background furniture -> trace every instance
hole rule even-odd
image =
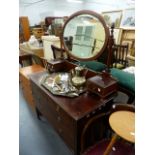
[[[46,59],[43,58],[33,54],[31,54],[31,57],[33,64],[36,64],[41,66],[45,68],[46,64]]]
[[[48,35],[50,36],[42,36],[42,38],[41,38],[43,42],[44,56],[45,59],[49,60],[54,59],[53,52],[51,48],[51,45],[53,45],[59,48],[60,48],[60,38],[52,35]]]
[[[30,106],[32,109],[33,110],[35,111],[35,105],[32,93],[31,85],[30,84],[29,75],[32,74],[36,73],[37,72],[44,71],[45,69],[39,65],[34,65],[25,67],[19,69],[19,78],[21,85],[23,93],[24,96],[27,102]]]
[[[53,52],[53,55],[54,59],[67,59],[68,58],[67,54],[65,50],[61,48],[59,48],[53,45],[51,45],[51,48]]]
[[[120,27],[119,38],[120,36],[120,44],[127,44],[128,42],[129,46],[129,52],[132,47],[135,41],[135,28],[133,27]]]
[[[37,64],[43,67],[47,66],[46,65],[47,60],[42,57],[36,56],[38,55],[28,53],[21,51],[19,53],[19,65],[20,63],[21,67],[32,66],[33,64]]]
[[[42,28],[32,28],[32,33],[35,37],[37,39],[41,39],[41,38],[44,34],[44,29]]]
[[[68,17],[67,16],[61,17],[56,17],[52,16],[54,17],[45,17],[45,23],[46,27],[48,27],[53,23],[55,19],[63,19],[65,21]]]
[[[19,17],[19,34],[20,36],[18,37],[22,37],[21,40],[22,38],[21,42],[26,41],[28,41],[30,37],[30,33],[29,22],[28,17],[27,17],[21,16],[23,17]],[[20,38],[19,39],[20,41]]]
[[[21,66],[22,67],[26,66],[29,65],[27,66],[32,65],[32,59],[31,54],[24,52],[19,51],[19,63]]]
[[[128,63],[127,60],[128,48],[128,44],[124,45],[116,44],[114,44],[113,49],[113,54],[114,58],[113,59],[114,63],[113,61],[113,67],[116,68],[121,69],[126,68],[128,64],[126,63]]]
[[[128,103],[130,103],[130,104],[134,101],[135,97],[135,75],[131,73],[126,72],[122,70],[116,68],[112,68],[110,72],[111,75],[118,80],[118,91],[119,89],[122,93],[123,92],[129,96]]]
[[[127,56],[128,66],[135,66],[135,39],[132,43],[130,50]]]
[[[25,42],[19,45],[20,52],[21,51],[29,54],[33,54],[36,55],[40,57],[44,57],[43,47],[39,47],[32,45],[28,42]]]

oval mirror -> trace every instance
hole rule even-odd
[[[106,47],[108,42],[109,34],[109,30],[102,16],[92,11],[84,10],[86,11],[79,11],[70,16],[66,22],[63,28],[62,42],[65,49],[69,55],[71,57],[77,60],[91,60],[95,59],[100,56]]]

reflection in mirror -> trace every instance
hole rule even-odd
[[[66,47],[71,55],[72,55],[78,58],[90,58],[96,56],[101,50],[105,42],[106,37],[105,30],[105,29],[100,21],[95,17],[91,15],[87,14],[84,14],[76,16],[69,21],[64,29],[63,39]]]

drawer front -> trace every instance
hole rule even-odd
[[[104,98],[117,91],[117,84],[115,84],[111,86],[110,86],[107,88],[103,88],[99,86],[93,85],[93,83],[89,83],[88,82],[87,87],[89,91],[94,93],[97,94],[103,98]]]
[[[54,102],[53,102],[51,98],[42,91],[41,93],[41,89],[33,84],[32,83],[33,89],[32,87],[34,97],[37,107],[39,110],[47,119],[51,124],[57,132],[62,138],[68,146],[69,147],[72,149],[76,148],[75,147],[75,129],[74,120],[60,107]]]

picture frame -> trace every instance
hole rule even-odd
[[[135,27],[135,8],[129,8],[131,9],[126,9],[122,11],[122,18],[121,22],[120,27]]]
[[[104,12],[101,13],[108,27],[111,27],[114,22],[114,24],[115,28],[119,28],[120,26],[121,21],[122,17],[122,10],[118,10],[114,11],[110,11]]]

